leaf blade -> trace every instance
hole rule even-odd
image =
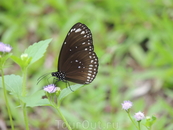
[[[17,75],[11,74],[13,75],[8,75],[4,76],[6,88],[8,91],[12,92],[12,94],[20,96],[22,91],[22,77],[21,77]],[[0,88],[2,88],[2,77],[0,77]]]
[[[27,48],[24,52],[24,53],[28,54],[29,57],[32,57],[32,59],[30,63],[31,64],[35,62],[41,58],[44,54],[45,53],[48,46],[52,39],[46,39],[48,40],[41,41],[37,43],[35,43]]]
[[[61,100],[84,85],[83,84],[76,84],[76,85],[69,86],[72,88],[72,90],[69,87],[62,90],[58,98],[59,100]],[[72,90],[73,90],[73,91]]]

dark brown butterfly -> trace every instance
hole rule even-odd
[[[57,79],[57,81],[62,81],[66,82],[69,81],[80,84],[88,84],[92,82],[95,78],[97,74],[99,64],[98,63],[98,58],[94,50],[92,35],[90,29],[85,25],[81,23],[76,23],[69,31],[64,41],[60,52],[58,64],[58,71],[56,72],[52,72],[52,76],[56,77]]]

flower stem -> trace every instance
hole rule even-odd
[[[138,121],[138,129],[140,130],[140,121]]]
[[[65,123],[68,129],[68,130],[72,130],[71,126],[69,124],[61,112],[59,107],[56,107],[56,109],[57,109],[59,114]]]
[[[138,127],[135,123],[133,119],[131,118],[130,113],[128,110],[127,112],[130,119],[137,129],[138,129]]]
[[[22,106],[24,118],[25,124],[25,129],[28,130],[29,130],[28,120],[27,115],[26,104],[25,103],[21,104],[24,106]]]
[[[8,113],[10,120],[11,129],[14,130],[14,126],[11,112],[10,107],[8,101],[6,88],[4,80],[4,73],[2,69],[1,68],[1,73],[2,81],[3,91],[4,95],[7,108]]]
[[[27,72],[27,68],[22,69],[23,71],[23,75],[22,88],[22,96],[25,97],[26,95],[26,86]],[[29,126],[28,121],[27,112],[26,103],[25,103],[21,101],[23,112],[25,124],[25,129],[28,130],[29,130]]]
[[[27,68],[24,68],[23,71],[23,75],[22,88],[22,96],[25,97],[26,95],[26,86],[27,72]]]

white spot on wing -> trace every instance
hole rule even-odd
[[[88,79],[91,79],[89,78],[91,77],[87,76]]]
[[[74,32],[76,33],[81,31],[81,29],[79,28]]]
[[[92,74],[88,73],[89,76],[92,76],[90,75]]]
[[[93,65],[89,65],[89,67],[93,67]]]
[[[82,31],[81,34],[85,34],[85,31]]]

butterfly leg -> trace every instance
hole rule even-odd
[[[53,84],[55,84],[59,81],[61,81],[57,78],[53,78]]]
[[[70,88],[71,91],[74,92],[70,86],[70,83],[66,80],[62,81],[66,83],[66,88]]]

